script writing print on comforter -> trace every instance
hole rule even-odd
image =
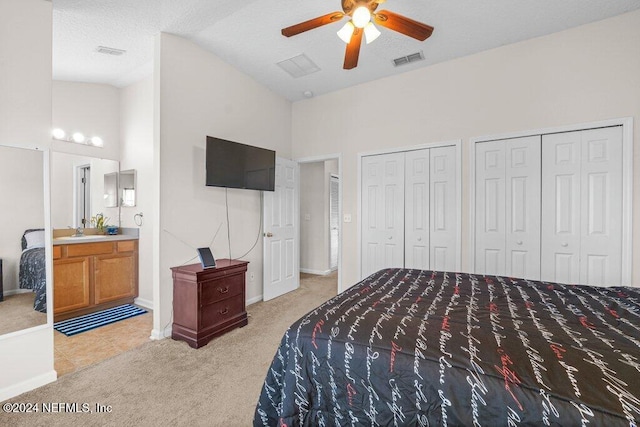
[[[636,288],[607,288],[554,284],[498,277],[399,269],[388,269],[376,273],[307,314],[288,329],[269,369],[255,414],[254,425],[307,426],[379,425],[384,426],[495,425],[635,425],[640,417],[640,294]]]

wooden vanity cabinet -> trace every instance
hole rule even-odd
[[[138,295],[138,240],[120,240],[114,241],[91,243],[80,243],[54,246],[53,254],[54,262],[53,274],[54,278],[54,322],[132,302]]]

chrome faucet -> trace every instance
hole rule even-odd
[[[83,233],[84,231],[82,227],[79,227],[75,228],[75,234],[70,237],[81,237],[85,235]],[[69,226],[68,227],[69,229],[73,229],[73,227]]]

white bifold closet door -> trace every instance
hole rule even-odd
[[[364,278],[384,267],[404,267],[404,153],[394,153],[377,156],[362,157],[362,247],[362,273]]]
[[[621,284],[622,241],[622,126],[590,130],[544,135],[542,146],[542,183],[544,196],[542,202],[542,280],[564,283],[576,283],[594,285],[617,285]]]
[[[454,146],[449,146],[362,157],[362,242],[362,277],[384,268],[397,267],[454,271],[457,253],[457,222],[456,150]]]
[[[540,142],[541,136],[526,137],[484,142],[476,144],[476,190],[475,261],[476,271],[481,274],[498,275],[538,280],[540,276]]]

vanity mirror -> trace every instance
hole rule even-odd
[[[133,170],[120,171],[119,178],[120,191],[121,205],[123,207],[132,207],[136,206],[136,172],[137,171]]]
[[[91,218],[101,213],[107,220],[107,225],[120,226],[117,188],[119,165],[118,161],[58,152],[51,152],[51,222],[54,229],[64,228],[91,227]]]
[[[45,151],[5,146],[0,146],[0,187],[3,195],[0,199],[0,258],[2,263],[0,285],[3,297],[0,301],[0,335],[47,323],[46,306],[46,284],[45,239],[44,231],[45,219],[44,190],[45,186],[44,179]]]

